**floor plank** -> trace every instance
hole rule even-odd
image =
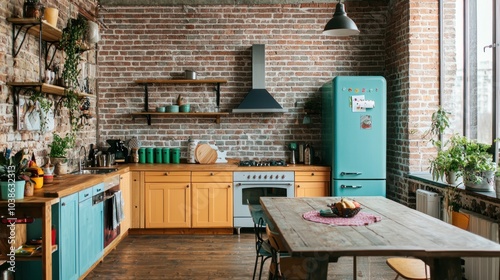
[[[252,279],[253,263],[255,258],[254,243],[254,235],[250,233],[243,233],[239,235],[128,235],[85,279],[121,279],[125,280],[132,279],[205,279],[210,280],[221,279]],[[367,257],[358,258],[357,280],[376,280],[395,279],[395,274],[385,263],[385,258]],[[352,257],[347,258],[340,258],[338,263],[330,263],[329,268],[328,279],[343,280],[353,280]],[[263,279],[267,279],[267,265],[264,274]]]

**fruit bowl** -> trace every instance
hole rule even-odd
[[[344,198],[342,198],[340,202],[339,202],[334,203],[326,205],[331,209],[333,215],[337,215],[335,216],[340,217],[348,218],[353,217],[357,214],[358,214],[361,209],[360,204],[356,201]]]
[[[352,208],[354,209],[347,208],[339,209],[333,204],[329,204],[331,205],[328,205],[332,211],[332,213],[338,217],[350,218],[353,217],[360,212],[361,208],[362,207]]]

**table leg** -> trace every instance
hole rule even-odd
[[[327,279],[328,269],[328,262],[329,264],[328,256],[318,256],[315,258],[308,258],[307,260],[308,280],[325,280]]]
[[[443,279],[452,280],[462,280],[461,262],[460,258],[434,258],[432,264],[430,265],[431,275],[431,279],[439,280]]]

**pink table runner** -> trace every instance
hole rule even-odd
[[[303,218],[309,221],[327,224],[338,226],[357,226],[368,225],[380,221],[382,217],[371,214],[363,212],[359,212],[358,214],[351,218],[333,217],[324,217],[320,215],[319,211],[313,210],[303,214]]]

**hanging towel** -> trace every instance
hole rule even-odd
[[[119,224],[123,221],[124,217],[124,209],[123,211],[124,204],[121,191],[116,191],[113,196],[113,216],[112,214],[113,220],[112,218],[113,223],[112,224],[114,229],[119,226]]]

